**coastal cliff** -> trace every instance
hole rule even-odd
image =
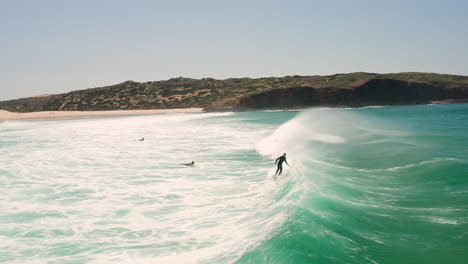
[[[463,102],[468,101],[468,76],[449,75],[429,73],[408,73],[386,74],[364,73],[350,73],[325,76],[292,76],[251,79],[252,78],[237,78],[222,80],[218,80],[210,78],[194,79],[180,77],[164,81],[148,82],[139,82],[129,81],[111,86],[74,91],[62,94],[38,96],[0,102],[0,109],[16,112],[55,111],[90,111],[113,110],[159,109],[166,109],[196,107],[203,107],[207,111],[214,111],[272,109],[288,109],[318,106],[339,107],[360,107],[370,105],[388,105],[421,104],[433,102]]]
[[[437,86],[426,83],[405,81],[389,79],[372,79],[360,86],[349,88],[325,88],[303,87],[294,87],[274,90],[253,94],[243,96],[214,103],[204,108],[209,111],[224,110],[245,110],[268,109],[290,109],[319,106],[332,107],[360,107],[372,105],[396,105],[423,104],[441,102],[449,103],[460,102],[468,102],[468,87],[455,87]]]

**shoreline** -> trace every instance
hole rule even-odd
[[[204,108],[184,108],[164,109],[132,110],[115,110],[93,111],[50,111],[28,112],[23,113],[19,112],[12,112],[0,109],[0,121],[13,120],[47,119],[61,118],[84,117],[100,116],[137,115],[165,114],[176,113],[191,113],[214,112],[229,112],[258,111],[300,111],[313,108],[332,108],[330,109],[339,108],[353,108],[357,109],[362,108],[369,108],[391,106],[418,105],[449,104],[468,103],[468,99],[445,99],[447,100],[432,101],[422,104],[383,105],[351,106],[319,106],[300,108],[285,108],[277,109],[273,108],[269,109],[211,109],[205,112]]]
[[[59,118],[76,117],[99,116],[106,116],[129,115],[141,115],[158,114],[181,113],[198,113],[203,112],[203,108],[179,108],[175,109],[161,109],[139,110],[121,110],[99,111],[52,111],[30,112],[24,113],[5,111],[7,110],[0,110],[0,120],[17,120],[40,119],[48,119]]]

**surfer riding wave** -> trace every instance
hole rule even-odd
[[[289,166],[288,162],[286,160],[286,153],[284,153],[284,154],[276,159],[275,164],[276,165],[277,163],[277,169],[275,175],[275,176],[277,175],[281,175],[282,171],[282,163],[284,162]]]

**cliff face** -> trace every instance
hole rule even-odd
[[[363,105],[386,105],[409,104],[415,104],[428,103],[431,101],[451,98],[452,96],[450,88],[437,87],[425,83],[413,82],[409,82],[397,80],[381,79],[374,80],[370,80],[365,84],[354,89],[353,95],[358,104]]]
[[[358,105],[362,106],[369,105],[394,105],[417,104],[422,104],[445,100],[455,102],[460,102],[468,100],[468,86],[464,87],[449,87],[417,82],[409,82],[397,80],[379,79],[371,80],[361,86],[354,89],[353,95]]]
[[[298,108],[317,106],[328,106],[332,107],[349,106],[416,104],[445,100],[454,101],[468,100],[468,76],[446,75],[430,73],[408,73],[386,74],[364,73],[350,73],[325,76],[293,76],[261,78],[256,79],[246,78],[239,78],[220,80],[210,78],[194,79],[180,77],[164,81],[150,82],[138,82],[128,81],[120,84],[104,87],[69,92],[69,93],[19,99],[0,102],[0,109],[16,112],[50,111],[150,109],[200,107],[214,111],[232,110]]]
[[[309,87],[293,87],[295,88],[279,89],[240,98],[237,106],[241,108],[255,109],[276,108],[298,108],[310,106],[344,106],[348,104],[352,101],[352,91],[348,89],[334,89],[326,88],[316,89]]]
[[[390,105],[423,104],[435,101],[451,100],[457,102],[464,101],[468,101],[468,88],[456,88],[438,87],[425,83],[415,82],[411,82],[389,79],[373,79],[357,87],[348,89],[340,88],[327,88],[297,87],[273,90],[244,96],[209,105],[205,109],[209,111],[222,110],[242,110],[300,108],[317,106],[340,107],[359,107],[373,105]]]

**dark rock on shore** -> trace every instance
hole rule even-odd
[[[360,86],[353,88],[324,88],[298,87],[279,89],[259,93],[214,103],[204,108],[209,111],[226,110],[236,110],[281,109],[290,109],[319,106],[332,107],[361,107],[375,105],[400,105],[417,104],[440,103],[451,103],[464,102],[468,101],[468,88],[458,88],[438,87],[425,83],[415,82],[411,82],[389,79],[373,79]]]

